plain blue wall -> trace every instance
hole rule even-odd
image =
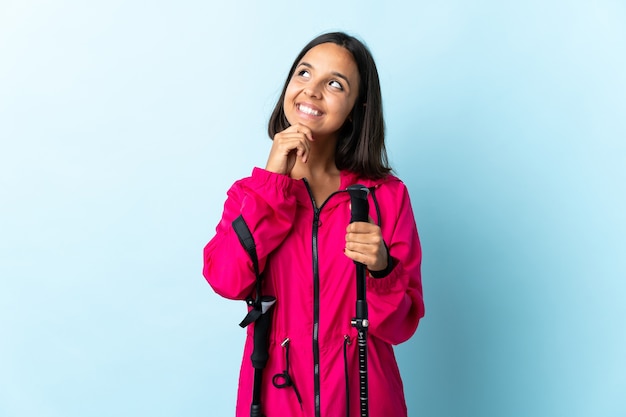
[[[620,1],[440,2],[219,2],[63,1],[0,0],[0,416],[232,416],[244,332],[237,328],[245,307],[216,297],[201,275],[201,249],[212,236],[230,183],[264,162],[270,146],[264,127],[293,58],[308,40],[326,30],[343,29],[366,40],[377,60],[383,89],[391,163],[409,187],[424,249],[423,277],[427,311],[415,337],[397,348],[411,416],[439,417],[562,416],[626,416],[625,192],[626,168],[626,6]]]

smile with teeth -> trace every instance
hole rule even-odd
[[[297,106],[298,110],[308,115],[317,116],[321,116],[322,112],[319,111],[304,104],[298,104]]]

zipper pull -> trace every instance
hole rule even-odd
[[[314,225],[318,226],[321,224],[320,221],[320,210],[317,208],[315,208],[314,211],[314,220],[313,218]]]

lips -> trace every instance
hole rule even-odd
[[[323,112],[313,106],[312,106],[308,104],[301,103],[296,106],[299,111],[307,115],[314,116],[320,116],[324,113]]]

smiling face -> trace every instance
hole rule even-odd
[[[308,51],[297,65],[285,92],[284,103],[284,114],[291,125],[298,123],[305,125],[311,129],[315,138],[331,136],[335,137],[353,109],[359,90],[359,75],[357,66],[350,52],[346,49],[334,43],[324,43],[314,47]]]

